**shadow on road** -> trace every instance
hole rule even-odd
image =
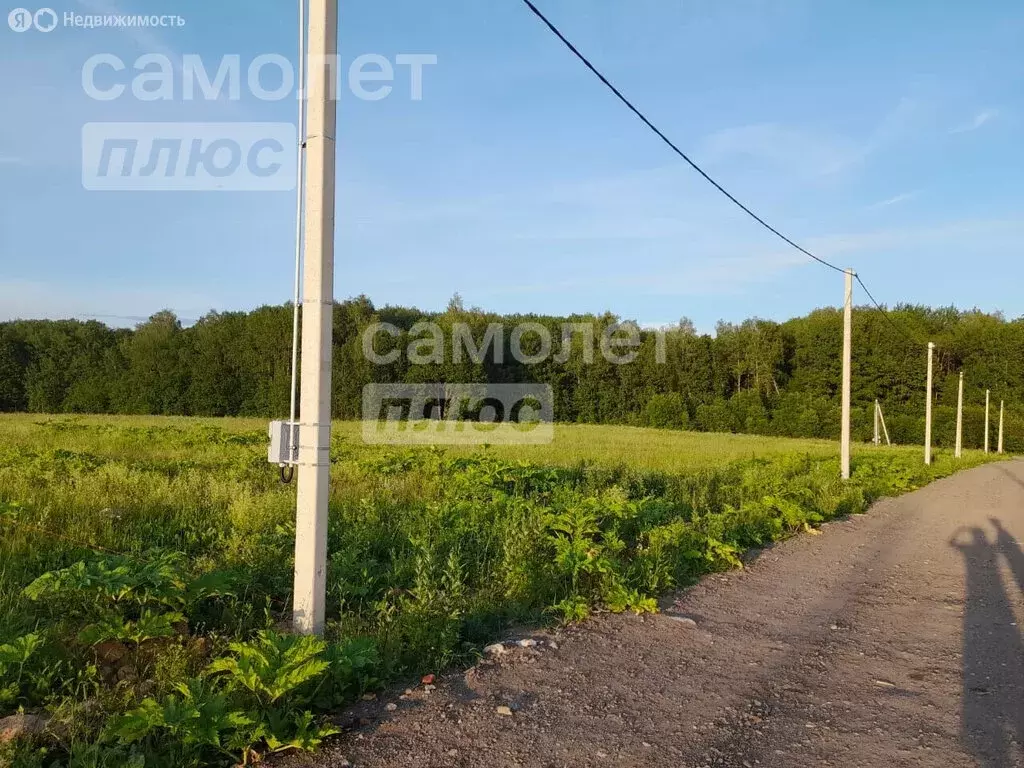
[[[1005,466],[997,466],[998,470],[1007,477],[1019,486],[1024,487],[1024,480],[1023,480]]]
[[[1022,764],[1024,745],[1024,646],[1013,610],[1011,599],[1000,572],[1000,559],[1004,557],[1018,583],[1010,585],[1011,594],[1024,589],[1024,551],[998,520],[989,518],[996,532],[991,541],[986,531],[978,527],[960,529],[950,544],[961,552],[965,566],[965,602],[963,620],[963,676],[961,740],[984,768],[1011,768]]]
[[[1004,528],[999,520],[995,518],[989,518],[990,522],[996,530],[996,547],[1000,554],[1005,557],[1013,573],[1015,579],[1020,590],[1024,593],[1024,552],[1021,548],[1020,543]]]

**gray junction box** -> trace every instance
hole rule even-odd
[[[268,430],[270,442],[268,452],[268,462],[280,465],[297,464],[299,440],[299,424],[287,421],[271,421]]]

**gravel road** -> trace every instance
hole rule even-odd
[[[604,615],[565,631],[532,634],[536,647],[511,646],[470,670],[440,677],[431,692],[418,685],[410,696],[382,697],[347,714],[355,728],[319,755],[292,764],[363,768],[391,766],[748,766],[984,766],[994,768],[1024,765],[1024,654],[1020,626],[1024,611],[1024,460],[984,466],[939,481],[915,493],[876,504],[868,515],[826,524],[819,535],[803,535],[762,552],[745,570],[713,576],[665,601],[659,616]]]

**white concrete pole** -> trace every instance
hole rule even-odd
[[[296,632],[321,634],[325,625],[327,524],[328,520],[334,263],[335,160],[336,106],[337,0],[309,0],[308,63],[309,85],[307,111],[307,179],[305,203],[305,233],[304,250],[300,422],[300,444],[298,468],[293,623]]]
[[[935,346],[933,342],[928,342],[927,373],[927,387],[925,434],[925,444],[924,463],[929,466],[932,462],[932,395],[933,373],[933,354]]]
[[[998,441],[997,448],[999,455],[1004,452],[1003,446],[1004,424],[1004,402],[1002,399],[1000,403],[999,428],[998,433]]]
[[[963,391],[964,379],[962,370],[959,375],[956,427],[955,450],[955,457],[959,459],[962,455],[962,439],[963,417]]]
[[[873,434],[873,444],[879,447],[881,438],[880,431],[880,413],[878,400],[876,399],[874,403]]]
[[[984,437],[984,451],[987,455],[989,451],[989,416],[990,394],[990,390],[986,390],[985,411],[984,428],[985,432]]]
[[[842,362],[842,414],[841,437],[841,479],[846,479],[850,478],[851,428],[851,365],[852,343],[852,298],[854,273],[852,269],[845,269],[843,357]]]

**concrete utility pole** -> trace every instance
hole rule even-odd
[[[1003,454],[1003,438],[1004,430],[1003,432],[1004,422],[1004,401],[1000,400],[1000,405],[999,428],[998,433],[998,442],[997,449],[999,454]]]
[[[985,391],[985,453],[988,454],[988,399],[989,391],[987,388]]]
[[[880,410],[879,401],[876,399],[874,403],[873,435],[873,444],[879,447],[881,438],[880,429]]]
[[[933,354],[935,346],[933,342],[928,342],[927,373],[927,389],[926,410],[924,463],[929,466],[932,462],[932,395],[933,373]]]
[[[298,464],[293,623],[295,631],[306,634],[323,632],[325,618],[326,556],[329,486],[334,259],[335,161],[336,106],[337,0],[309,0],[307,140],[307,175],[304,252],[300,421],[300,443]]]
[[[990,394],[990,390],[986,390],[985,408],[984,431],[985,429],[984,440],[984,452],[989,454],[989,416]]]
[[[959,375],[956,427],[955,450],[955,457],[960,459],[962,455],[963,399],[963,394],[964,378],[962,370]]]
[[[844,326],[842,372],[842,414],[841,437],[841,476],[843,480],[850,478],[851,428],[851,365],[852,343],[852,296],[854,271],[848,268],[845,272]]]

